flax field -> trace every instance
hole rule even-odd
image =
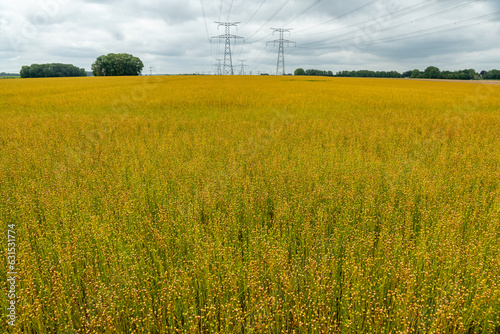
[[[149,76],[145,77],[0,80],[0,233],[2,237],[0,275],[1,333],[459,333],[500,333],[500,85],[403,80],[300,77]],[[16,327],[7,324],[7,226],[15,224],[17,239]]]

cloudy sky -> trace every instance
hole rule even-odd
[[[266,42],[280,38],[270,28],[293,28],[284,38],[296,42],[285,49],[286,71],[291,73],[298,67],[337,71],[359,69],[404,71],[416,68],[423,69],[432,64],[443,70],[473,68],[477,70],[500,68],[500,0],[374,0],[141,0],[19,0],[0,2],[0,72],[19,72],[22,65],[57,62],[70,63],[89,70],[93,61],[100,55],[110,53],[130,53],[140,58],[146,64],[143,73],[215,73],[217,60],[224,58],[224,39],[210,38],[225,34],[225,28],[214,22],[241,22],[231,28],[230,33],[242,37],[231,46],[235,74],[241,70],[239,59],[245,59],[245,73],[276,72],[278,44]]]

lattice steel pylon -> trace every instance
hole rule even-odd
[[[237,41],[239,39],[245,39],[242,37],[230,34],[230,27],[235,26],[241,22],[214,22],[218,24],[218,27],[223,26],[225,27],[225,34],[217,36],[212,37],[212,39],[220,39],[218,40],[224,39],[225,41],[224,61],[223,68],[223,75],[234,75],[234,72],[232,63],[231,46],[231,40]]]
[[[244,65],[244,63],[246,60],[246,59],[244,60],[238,59],[241,63],[240,71],[239,75],[245,75],[245,67],[248,65]]]
[[[272,43],[274,43],[275,46],[277,42],[279,45],[277,64],[276,71],[276,75],[286,75],[285,68],[284,45],[286,42],[287,46],[287,47],[291,44],[296,44],[296,42],[284,39],[284,33],[286,32],[291,33],[289,32],[293,29],[275,28],[271,28],[273,31],[274,29],[273,34],[277,32],[279,33],[279,39],[272,41],[268,41],[267,44]]]
[[[223,59],[217,59],[217,64],[213,64],[216,66],[216,71],[217,75],[222,75],[222,63],[221,63]]]

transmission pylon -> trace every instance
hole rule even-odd
[[[217,64],[215,64],[216,68],[216,71],[217,75],[222,75],[222,63],[221,63],[223,59],[217,59]]]
[[[270,28],[274,31],[273,32],[274,35],[277,31],[279,34],[279,39],[272,41],[266,42],[268,43],[266,44],[273,43],[275,46],[277,42],[279,44],[277,64],[276,71],[276,75],[286,75],[285,68],[284,45],[286,44],[288,48],[290,44],[292,44],[296,45],[296,42],[284,39],[284,33],[286,32],[291,33],[289,32],[293,29],[275,28]]]
[[[232,26],[236,26],[241,22],[214,22],[218,24],[218,27],[225,26],[225,34],[220,35],[212,37],[214,39],[225,40],[224,63],[223,68],[223,75],[234,75],[233,67],[232,63],[231,46],[231,39],[235,42],[239,39],[243,39],[243,37],[238,36],[230,34],[230,29]]]
[[[244,65],[244,63],[246,60],[247,59],[243,60],[238,59],[241,63],[240,71],[239,75],[245,75],[245,69],[246,65]]]

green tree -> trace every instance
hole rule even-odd
[[[306,75],[306,73],[304,69],[303,68],[299,68],[295,70],[294,75],[298,76],[305,75]]]
[[[309,69],[305,71],[305,75],[310,76],[333,76],[333,72],[331,71],[320,70],[314,69]]]
[[[411,77],[413,71],[410,70],[410,71],[403,72],[401,76],[404,78],[408,78]]]
[[[140,59],[129,54],[123,53],[118,54],[110,53],[111,54],[99,56],[93,64],[91,68],[94,76],[135,76],[139,75],[144,67],[144,65]]]
[[[440,75],[441,73],[438,67],[430,66],[424,71],[423,78],[436,79],[440,78]]]
[[[489,72],[484,71],[485,73],[483,75],[483,79],[491,80],[500,79],[500,70],[493,69],[495,70],[487,71]]]
[[[22,66],[21,71],[20,69],[20,74],[21,78],[26,78],[30,77],[30,67],[28,66]]]
[[[421,72],[417,69],[414,69],[410,77],[411,78],[421,78],[422,76]]]
[[[76,67],[76,66],[69,64],[52,63],[50,64],[33,64],[30,66],[23,66],[20,71],[21,78],[29,78],[52,77],[74,77],[85,76],[87,75],[85,69]]]
[[[353,77],[374,78],[401,78],[402,76],[399,72],[395,71],[379,71],[363,70],[359,70],[357,71],[345,71],[337,72],[336,76],[341,77]],[[411,70],[410,73],[411,75]]]

